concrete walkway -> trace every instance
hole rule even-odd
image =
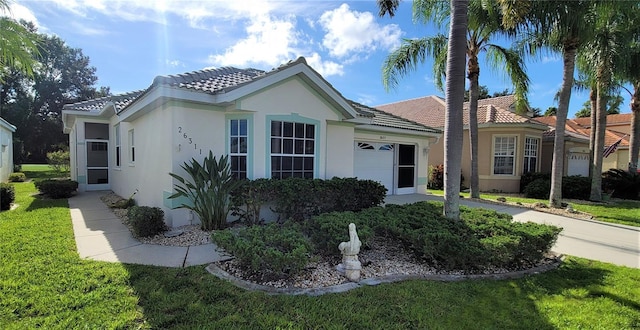
[[[187,247],[178,247],[143,244],[133,237],[128,229],[99,198],[106,192],[82,192],[69,199],[69,204],[77,249],[81,258],[103,261],[171,267],[183,267],[207,264],[220,260],[229,259],[229,257],[217,251],[216,246],[211,244]]]
[[[494,210],[512,215],[515,221],[525,222],[529,221],[539,223],[553,225],[564,228],[552,250],[558,253],[576,256],[640,269],[640,228],[589,220],[580,220],[542,212],[535,211],[530,209],[503,204],[484,203],[461,199],[461,204],[471,207],[477,207]],[[387,196],[386,203],[392,204],[402,204],[428,200],[443,201],[443,197],[431,195],[411,194],[413,195]]]

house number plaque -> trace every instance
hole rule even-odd
[[[178,132],[189,145],[193,145],[194,146],[194,150],[198,150],[200,155],[201,153],[202,155],[202,149],[197,147],[197,143],[194,143],[193,138],[188,135],[183,129],[181,126],[178,126]]]

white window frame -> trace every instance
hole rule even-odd
[[[270,161],[272,162],[270,178],[282,178],[293,177],[314,178],[316,169],[316,148],[318,148],[318,142],[316,138],[317,130],[320,128],[316,124],[286,120],[272,120],[269,122],[270,132],[270,151],[269,149]],[[282,157],[291,157],[292,161],[291,170],[284,170],[281,162],[278,169],[274,168],[273,163],[274,157],[279,157],[282,162]],[[285,124],[293,124],[293,128],[292,136],[285,136]],[[281,126],[280,131],[280,135],[275,135],[272,128],[274,122],[279,122]],[[296,125],[304,125],[304,130],[301,137],[296,135]],[[285,141],[291,141],[292,153],[285,153]],[[296,159],[302,159],[302,169],[298,171],[295,170]],[[296,152],[296,147],[298,143],[302,143],[302,152]],[[312,142],[314,147],[310,150],[307,150],[307,142]],[[305,169],[305,163],[311,162],[311,169]],[[313,132],[309,132],[307,127],[313,127]],[[274,152],[275,145],[279,145],[275,149],[279,149],[279,152]],[[296,172],[301,172],[301,176],[296,176]],[[290,176],[283,175],[290,172]],[[279,175],[275,176],[276,171]]]
[[[518,135],[494,135],[492,139],[492,166],[491,171],[492,175],[497,176],[515,176],[516,170],[517,157]],[[504,157],[512,159],[512,166],[511,173],[496,173],[496,157]],[[509,150],[496,150],[498,149],[496,145],[499,139],[513,139],[513,147],[512,154],[509,154]],[[500,152],[500,154],[497,153]]]
[[[120,124],[116,124],[114,127],[115,142],[114,144],[115,156],[114,158],[115,168],[120,168],[121,166],[122,161],[121,142],[121,135]]]
[[[134,129],[130,129],[128,132],[129,152],[128,154],[129,158],[129,164],[131,165],[135,165],[135,139]]]
[[[538,171],[541,140],[539,137],[529,136],[525,136],[524,146],[523,159],[523,163],[522,172],[525,173],[525,167],[527,167],[530,162],[530,159],[535,159],[535,164],[534,168],[529,170],[529,172],[536,172]],[[529,148],[530,144],[529,141],[535,141],[536,145],[535,146],[535,150],[532,150]],[[532,155],[530,154],[531,150],[536,154]]]
[[[245,118],[240,118],[236,119],[229,119],[229,155],[231,164],[233,165],[235,158],[238,163],[243,156],[244,158],[244,170],[235,168],[231,166],[231,171],[234,176],[239,179],[248,178],[248,171],[249,163],[248,165],[249,133],[249,120]],[[244,122],[245,130],[244,135],[241,130],[242,125],[241,122]],[[234,135],[234,125],[237,125],[237,131]],[[245,139],[244,148],[241,142],[243,138]],[[239,141],[235,145],[233,140]],[[238,175],[243,172],[245,176]]]

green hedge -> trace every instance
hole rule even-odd
[[[242,268],[248,272],[250,276],[266,281],[294,276],[304,269],[310,260],[311,245],[297,226],[282,225],[273,223],[267,225],[247,227],[235,230],[231,229],[216,231],[212,234],[212,240],[228,252],[234,255]]]
[[[589,200],[591,185],[590,177],[574,176],[565,176],[562,180],[562,197],[568,199]],[[534,178],[532,181],[528,182],[522,191],[527,198],[548,199],[551,187],[551,183],[550,176],[545,174],[539,175],[529,175],[525,180],[526,183],[530,178]],[[523,179],[521,179],[521,186],[523,182]]]
[[[350,211],[354,212],[383,204],[386,193],[386,188],[377,182],[370,180],[359,180],[355,178],[339,178],[335,177],[330,180],[293,178],[279,180],[271,179],[259,179],[254,181],[246,182],[233,191],[231,195],[232,211],[241,220],[248,224],[256,224],[262,221],[259,214],[260,207],[267,203],[271,203],[281,222],[291,219],[298,222],[320,214],[337,211]]]
[[[7,210],[11,209],[10,208],[12,202],[13,203],[15,199],[15,190],[13,186],[13,185],[6,183],[0,183],[0,211]]]
[[[46,179],[48,180],[44,180],[35,182],[36,188],[43,194],[48,196],[53,199],[64,198],[68,198],[72,196],[76,191],[78,187],[78,182],[70,180]]]
[[[326,214],[314,217],[304,226],[318,253],[339,254],[337,244],[348,239],[347,226],[351,221],[357,225],[359,237],[364,242],[374,235],[384,236],[400,241],[406,248],[407,253],[413,253],[418,258],[442,268],[452,270],[479,270],[491,267],[515,267],[532,264],[540,260],[551,248],[560,232],[560,228],[532,223],[513,222],[511,215],[498,213],[492,210],[461,208],[461,221],[450,220],[442,216],[442,203],[422,202],[408,205],[389,205],[384,208],[372,208],[357,213],[347,212]]]
[[[135,235],[139,237],[147,237],[156,235],[167,230],[164,220],[164,214],[163,210],[157,207],[139,206],[130,206],[127,212],[128,220],[132,227]]]
[[[15,173],[11,173],[8,178],[10,182],[22,182],[26,181],[26,176],[24,173],[20,172],[13,172]]]

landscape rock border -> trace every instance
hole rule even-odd
[[[521,278],[525,276],[538,274],[556,269],[561,265],[564,259],[564,255],[558,255],[553,262],[523,270],[504,273],[488,274],[447,274],[407,275],[401,274],[384,276],[364,279],[357,282],[349,282],[337,285],[323,287],[309,288],[276,288],[250,282],[236,277],[230,274],[213,263],[205,268],[211,274],[219,278],[230,282],[237,287],[247,290],[264,292],[271,295],[299,295],[318,296],[331,293],[340,293],[361,287],[412,280],[423,280],[447,282],[454,282],[468,280],[504,280]]]

